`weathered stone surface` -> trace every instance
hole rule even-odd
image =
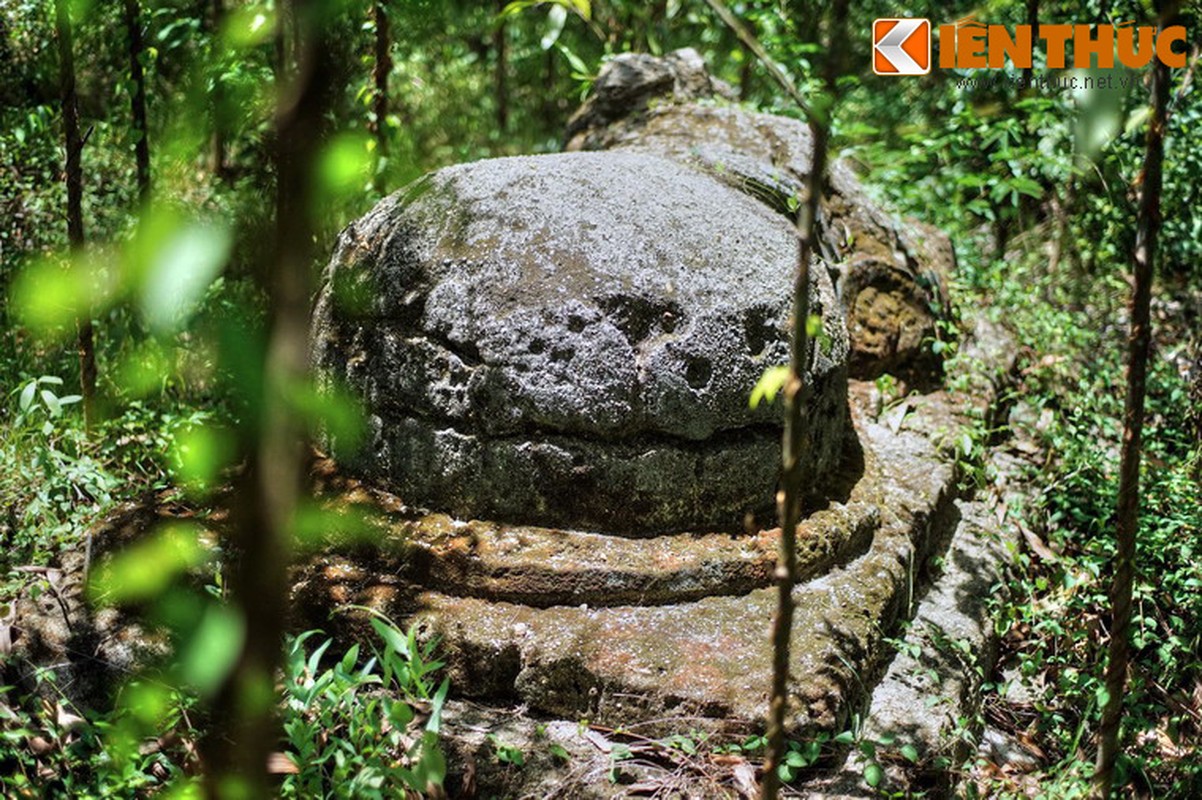
[[[639,535],[687,529],[740,530],[745,513],[769,511],[779,462],[779,408],[749,409],[748,394],[765,369],[787,360],[786,325],[797,247],[789,222],[737,191],[669,160],[637,153],[575,153],[490,160],[446,168],[387,200],[343,233],[318,306],[314,349],[317,365],[363,398],[371,414],[371,445],[361,454],[337,453],[362,473],[382,481],[408,502],[467,517]],[[816,494],[838,465],[846,437],[846,328],[830,281],[823,270],[814,270],[810,293],[825,330],[809,370],[808,411],[814,421],[806,468]]]
[[[597,607],[624,605],[658,605],[685,602],[709,596],[740,595],[772,584],[780,528],[750,534],[679,534],[640,539],[479,522],[457,523],[431,515],[396,531],[418,551],[410,555],[415,581],[432,589],[467,596],[514,602],[536,607],[581,604]],[[881,522],[877,499],[865,490],[846,501],[814,513],[801,524],[798,560],[800,575],[808,580],[863,553]]]
[[[398,536],[423,552],[416,571],[355,567],[355,559],[331,554],[314,562],[297,585],[309,608],[329,607],[332,602],[372,606],[418,623],[424,635],[438,638],[458,692],[494,702],[519,702],[535,713],[623,726],[638,723],[650,736],[697,728],[737,733],[760,729],[771,672],[769,632],[776,597],[764,569],[775,531],[742,537],[683,534],[642,540],[475,522],[469,524],[429,515],[405,524]],[[846,493],[806,518],[801,531],[803,582],[796,590],[791,724],[798,730],[843,729],[851,712],[867,703],[893,655],[885,641],[923,598],[933,558],[984,524],[975,506],[963,503],[956,450],[963,426],[987,417],[1013,364],[1013,352],[995,327],[981,324],[963,348],[973,394],[945,390],[912,395],[882,408],[872,383],[853,381],[848,392],[864,460]],[[926,595],[961,598],[981,572],[971,565],[942,573],[952,582]],[[987,547],[971,553],[986,562],[994,556]],[[967,545],[956,544],[951,556],[959,560]]]
[[[440,745],[447,754],[448,776],[444,787],[449,798],[517,798],[551,800],[613,800],[631,797],[693,798],[709,800],[734,800],[757,797],[755,769],[747,760],[728,756],[720,761],[702,744],[696,752],[682,748],[679,740],[657,741],[642,735],[638,728],[618,731],[576,720],[547,720],[515,709],[451,700],[443,708]],[[499,759],[501,748],[522,754],[522,764]]]
[[[365,493],[359,487],[326,492],[330,512],[350,516],[367,509],[372,530],[373,555],[370,564],[337,546],[301,566],[296,576],[299,598],[308,594],[311,585],[327,596],[303,602],[314,609],[347,602],[383,573],[398,582],[454,595],[519,603],[533,607],[588,604],[593,607],[678,604],[709,596],[740,595],[771,585],[778,544],[779,528],[747,534],[691,533],[637,538],[478,521],[463,522],[444,515],[387,510],[391,502],[379,492]],[[862,555],[881,523],[880,501],[870,482],[863,482],[849,497],[811,514],[799,526],[798,572],[805,580]]]
[[[13,605],[9,619],[0,621],[12,648],[0,655],[0,674],[6,684],[46,697],[52,703],[64,702],[77,709],[105,710],[123,681],[137,671],[165,661],[172,651],[166,634],[127,610],[88,603],[85,593],[90,555],[102,564],[108,551],[146,536],[167,514],[154,505],[130,502],[87,532],[88,547],[66,550],[52,567],[26,573],[29,577]]]
[[[668,96],[678,103],[718,97],[733,99],[735,93],[726,83],[710,75],[701,56],[692,47],[673,51],[663,58],[641,53],[623,53],[610,60],[595,81],[591,95],[567,123],[567,136],[570,141],[578,134],[585,136],[614,121],[645,110],[649,102]]]
[[[837,267],[840,294],[847,308],[851,342],[851,375],[870,379],[887,372],[904,375],[929,374],[939,363],[927,346],[936,334],[935,321],[946,315],[946,281],[955,267],[955,254],[948,237],[930,226],[894,219],[869,198],[848,162],[837,159],[831,166],[819,224],[821,250],[828,263]],[[789,214],[790,199],[800,196],[811,164],[812,142],[808,126],[795,119],[752,112],[734,105],[708,105],[691,102],[699,97],[672,91],[667,82],[650,77],[671,71],[666,62],[642,55],[640,71],[621,70],[627,95],[640,98],[624,112],[620,101],[610,98],[603,103],[606,114],[587,113],[600,98],[588,100],[568,132],[567,150],[620,150],[653,153],[684,163],[753,196],[782,214]],[[599,84],[609,77],[604,69]]]
[[[498,602],[471,581],[420,594],[415,608],[389,581],[381,583],[345,567],[326,575],[329,563],[310,573],[303,591],[337,595],[339,602],[377,606],[391,614],[412,614],[427,635],[439,638],[455,685],[469,697],[516,697],[537,711],[570,719],[582,717],[613,725],[654,719],[665,732],[686,725],[746,732],[760,726],[772,669],[768,633],[776,592],[766,584],[735,596],[712,596],[657,605],[629,602],[594,605],[588,587],[577,597],[564,596],[560,605],[541,607],[544,589],[532,593],[530,601]],[[907,610],[915,566],[954,523],[955,466],[923,435],[871,420],[862,410],[857,424],[865,446],[865,470],[847,498],[821,513],[843,516],[869,501],[881,512],[871,519],[870,538],[819,570],[797,589],[794,646],[795,703],[792,724],[799,729],[835,728],[844,723],[850,708],[872,685],[887,654],[880,644],[895,619]],[[481,561],[501,563],[495,550],[507,545],[505,532],[477,528],[473,544]],[[563,534],[557,548],[548,537],[538,545],[546,562],[564,561],[579,553],[579,535]],[[658,554],[654,551],[633,557],[628,572],[651,571]],[[947,397],[934,398],[930,412],[942,414]],[[809,523],[803,527],[802,553],[809,551],[806,535],[815,531]],[[915,401],[912,418],[927,414],[926,404]],[[597,576],[616,575],[612,567]]]
[[[1006,589],[1006,578],[1018,555],[1023,523],[1020,518],[1027,487],[1021,477],[1029,465],[1007,452],[995,452],[991,462],[996,478],[988,496],[956,501],[958,522],[934,575],[929,576],[930,589],[922,596],[904,639],[905,643],[871,694],[861,731],[866,740],[891,742],[876,755],[885,768],[885,783],[881,788],[902,794],[920,788],[951,796],[953,776],[939,760],[960,765],[971,752],[971,743],[958,728],[967,720],[975,719],[979,712],[982,685],[994,669],[999,639],[991,616],[993,604]],[[812,796],[829,800],[877,797],[880,793],[863,784],[864,755],[853,749],[841,766],[812,785]],[[1021,757],[1021,749],[1010,749],[1005,739],[986,733],[981,746]],[[899,757],[902,747],[912,747],[917,757],[914,761]]]
[[[688,533],[642,539],[459,520],[408,508],[396,498],[334,472],[325,460],[314,469],[330,510],[374,510],[371,538],[313,555],[296,568],[289,608],[292,631],[320,627],[339,637],[370,632],[364,615],[347,606],[364,605],[419,625],[423,636],[438,636],[456,695],[483,698],[501,710],[494,714],[463,714],[447,726],[455,760],[452,788],[473,777],[480,787],[511,797],[547,785],[551,754],[530,752],[543,736],[574,754],[605,745],[577,723],[582,718],[655,736],[704,730],[740,734],[761,729],[772,663],[768,633],[776,600],[763,572],[776,532],[744,536]],[[973,653],[988,654],[992,629],[981,604],[1014,537],[1000,543],[984,533],[1001,517],[1005,503],[965,502],[956,475],[957,427],[987,415],[1013,362],[1013,350],[992,326],[980,325],[965,346],[973,394],[941,390],[880,406],[873,384],[853,381],[848,394],[864,453],[862,466],[850,473],[851,484],[801,526],[804,582],[796,590],[791,723],[797,730],[844,730],[852,711],[874,703],[865,731],[942,735],[943,715],[926,707],[928,697],[971,695],[975,685],[962,669],[935,686],[924,681],[930,657],[956,668],[955,652],[924,647],[921,662],[894,656],[886,641],[902,618],[918,618],[908,635],[969,640]],[[100,551],[145,534],[160,517],[192,513],[158,504],[120,515],[106,526]],[[806,787],[812,796],[865,795],[855,762],[829,782]],[[560,770],[571,796],[628,796],[625,788]],[[97,613],[109,644],[105,659],[138,631],[135,618]],[[523,746],[536,769],[520,772],[495,762],[496,742]],[[81,556],[63,567],[62,585],[78,586]],[[199,523],[216,533],[222,516],[215,513]],[[219,538],[206,532],[200,539],[209,547]],[[136,669],[145,655],[122,662]],[[944,555],[942,571],[934,571],[935,557]],[[59,658],[60,650],[43,652],[41,658]]]

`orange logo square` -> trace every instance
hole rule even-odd
[[[923,75],[929,73],[931,65],[931,26],[928,19],[875,19],[872,30],[873,52],[873,71],[879,75]]]

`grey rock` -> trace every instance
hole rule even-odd
[[[999,767],[1008,767],[1020,772],[1030,772],[1039,768],[1040,762],[1034,755],[1011,735],[997,728],[990,726],[983,731],[977,754]]]
[[[940,363],[927,345],[936,337],[936,323],[948,314],[947,280],[956,267],[954,249],[944,233],[915,221],[901,221],[873,202],[846,159],[832,161],[818,221],[820,253],[836,268],[839,293],[847,309],[851,345],[850,368],[853,377],[869,379],[887,372],[906,377],[934,377]],[[711,95],[678,91],[667,79],[635,81],[615,62],[599,77],[599,86],[608,79],[641,87],[637,96],[598,92],[587,101],[568,128],[567,150],[621,150],[656,154],[681,162],[761,201],[779,213],[791,217],[795,199],[801,196],[811,167],[812,138],[807,124],[793,118],[753,112],[738,106],[704,101]],[[672,58],[638,57],[641,75],[673,74]],[[703,84],[704,63],[693,63],[693,82]]]
[[[590,97],[572,117],[567,124],[567,137],[569,141],[579,134],[585,134],[603,127],[611,122],[645,110],[650,102],[666,96],[678,102],[684,102],[719,97],[733,99],[735,93],[726,83],[710,76],[701,55],[691,47],[671,52],[663,58],[641,53],[622,53],[608,62],[597,77]]]
[[[442,169],[386,200],[341,235],[316,311],[313,358],[323,373],[362,397],[371,415],[370,446],[357,454],[337,453],[358,471],[380,480],[408,502],[461,516],[634,534],[697,528],[740,529],[745,513],[770,510],[779,462],[780,408],[749,409],[749,392],[766,369],[787,361],[787,317],[797,246],[790,223],[745,195],[673,161],[637,153],[571,153],[489,160]],[[807,408],[814,423],[806,467],[813,493],[835,471],[846,436],[846,325],[825,269],[813,269],[811,303],[823,320],[823,337],[809,368]]]
[[[10,652],[0,653],[0,679],[20,690],[75,709],[106,710],[122,684],[137,672],[163,665],[172,652],[168,632],[149,623],[132,610],[90,601],[87,590],[89,569],[94,576],[119,547],[142,538],[162,520],[153,504],[145,499],[121,505],[79,538],[80,545],[63,550],[52,567],[29,574],[11,607],[10,620],[0,620],[0,625],[13,625],[7,633],[13,638]]]

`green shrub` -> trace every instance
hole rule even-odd
[[[332,641],[328,639],[309,652],[305,643],[318,633],[311,631],[289,640],[286,650],[284,731],[287,737],[289,758],[299,771],[286,777],[280,792],[283,797],[310,798],[344,797],[365,798],[397,797],[405,786],[419,794],[442,783],[447,768],[437,743],[441,711],[449,685],[446,679],[435,689],[430,676],[443,665],[431,659],[432,645],[419,646],[412,630],[407,636],[392,624],[373,617],[371,622],[383,643],[364,661],[358,645],[352,646],[338,662],[323,670],[320,665]]]

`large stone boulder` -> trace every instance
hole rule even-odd
[[[625,54],[610,61],[597,79],[596,90],[568,124],[566,150],[618,150],[656,154],[682,163],[753,197],[788,217],[811,169],[812,139],[807,125],[795,119],[756,112],[722,102],[703,65],[692,51],[678,51],[662,59],[640,54]],[[955,266],[954,250],[946,235],[928,225],[894,218],[871,200],[848,162],[837,158],[831,165],[818,223],[820,249],[827,262],[834,266],[838,292],[847,310],[851,346],[850,367],[853,378],[873,378],[887,372],[907,378],[937,373],[939,364],[929,345],[937,337],[937,321],[946,315],[946,282]]]
[[[466,517],[633,534],[696,529],[741,530],[746,513],[770,513],[779,465],[780,407],[749,408],[749,393],[767,368],[787,362],[788,307],[798,248],[790,222],[741,192],[675,162],[642,153],[568,153],[488,160],[442,169],[389,198],[344,231],[327,272],[314,323],[314,358],[319,369],[363,398],[370,413],[370,444],[358,453],[335,453],[359,472],[377,479],[413,504]],[[827,271],[814,268],[810,294],[824,325],[808,371],[807,409],[812,433],[806,449],[811,492],[818,492],[836,469],[847,433],[847,332]]]

